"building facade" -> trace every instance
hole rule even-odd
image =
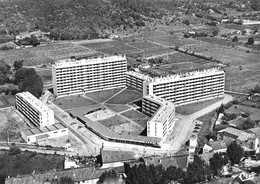
[[[51,125],[55,123],[54,118],[54,114],[53,110],[52,110],[43,103],[29,92],[24,92],[16,94],[16,104],[17,110],[23,114],[27,119],[35,125],[39,127],[47,126]]]
[[[22,138],[29,144],[39,143],[43,143],[47,140],[63,136],[68,135],[68,128],[61,123],[57,123],[52,125],[43,127],[38,127],[30,129],[26,129],[21,131]]]
[[[150,137],[155,137],[162,138],[162,142],[168,136],[166,135],[171,135],[173,128],[175,124],[175,105],[172,103],[164,99],[154,96],[144,96],[142,102],[142,109],[143,113],[149,115],[153,115],[147,123],[147,136]]]
[[[53,86],[54,90],[54,94],[58,97],[67,95],[78,94],[82,93],[122,87],[126,86],[126,80],[127,62],[125,56],[100,56],[100,57],[84,59],[76,60],[78,59],[69,59],[61,60],[52,65]]]
[[[195,71],[183,74],[178,74],[165,77],[160,77],[154,78],[135,72],[127,73],[128,76],[131,76],[132,81],[135,79],[136,83],[141,83],[141,79],[143,79],[143,95],[154,95],[172,102],[177,106],[191,103],[205,100],[220,97],[222,97],[224,93],[225,77],[225,72],[217,68],[213,68],[200,71]],[[127,79],[127,83],[129,86],[134,83],[134,82],[130,82],[129,77]],[[136,88],[137,85],[133,85],[133,88]]]

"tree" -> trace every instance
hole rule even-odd
[[[38,39],[35,35],[32,34],[30,37],[29,43],[34,46],[40,45],[40,43]]]
[[[212,33],[214,35],[212,36],[217,36],[219,32],[217,29],[214,29]]]
[[[62,177],[60,180],[60,184],[74,184],[74,182],[71,178],[67,177]]]
[[[164,177],[166,179],[166,183],[170,183],[172,181],[176,181],[181,182],[185,175],[185,172],[181,169],[174,166],[171,166],[169,167],[165,170]]]
[[[18,84],[22,82],[20,81],[23,81],[26,77],[30,77],[36,75],[37,75],[36,70],[33,68],[21,68],[17,70],[15,74],[15,83]]]
[[[35,69],[31,68],[20,68],[20,69],[16,71],[15,76],[15,83],[18,84],[21,91],[28,91],[34,95],[35,97],[39,98],[41,95],[43,88],[43,82],[41,77],[36,73]]]
[[[19,69],[23,67],[23,61],[25,60],[16,60],[13,65],[14,69],[18,70]]]
[[[254,43],[254,39],[255,38],[252,37],[248,38],[248,43],[249,45],[253,45]]]
[[[98,184],[102,184],[106,182],[109,183],[114,183],[118,181],[119,180],[119,176],[118,173],[113,170],[109,170],[111,171],[106,171],[103,173],[102,174],[99,179],[97,183]]]
[[[210,161],[210,166],[212,173],[216,176],[220,176],[221,173],[220,172],[223,166],[227,164],[228,162],[228,158],[226,154],[224,153],[215,153],[211,159],[210,157],[209,163]]]
[[[254,121],[249,118],[248,119],[247,118],[243,124],[242,124],[241,128],[244,130],[251,129],[249,128],[254,128],[256,124],[255,121]]]
[[[238,144],[236,143],[238,142],[234,141],[227,147],[227,152],[226,150],[227,156],[228,156],[230,160],[232,165],[234,164],[238,164],[239,163],[241,158],[244,156],[244,152],[242,147]]]
[[[253,93],[260,93],[260,85],[258,84],[253,88],[255,89],[251,90]]]
[[[210,167],[206,164],[204,160],[201,159],[198,155],[194,155],[194,161],[188,165],[187,171],[184,178],[184,183],[191,184],[199,182],[203,182],[204,181],[211,176],[211,172]]]
[[[21,151],[20,147],[16,146],[17,145],[12,145],[9,150],[9,155],[16,155],[20,153]]]
[[[190,21],[187,19],[185,20],[184,20],[181,22],[188,26],[190,25]]]
[[[237,36],[235,36],[234,38],[233,36],[232,42],[238,42],[239,41]]]

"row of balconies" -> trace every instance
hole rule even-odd
[[[224,80],[216,80],[214,81],[204,83],[206,82],[189,83],[185,84],[173,85],[175,84],[160,86],[162,87],[157,87],[160,85],[155,85],[154,84],[153,89],[157,90],[158,89],[168,89],[173,90],[185,87],[194,87],[207,86],[208,83],[208,86],[212,84],[221,83],[219,84],[223,83],[224,85]]]
[[[95,80],[81,81],[76,81],[68,83],[63,83],[65,82],[57,84],[57,88],[64,87],[80,86],[83,86],[96,85],[94,84],[99,85],[107,85],[108,83],[123,82],[125,85],[125,81],[124,78],[114,78],[113,80],[111,79],[101,80],[97,80],[93,81]]]
[[[66,84],[70,85],[76,83],[80,84],[89,83],[95,82],[96,83],[105,83],[109,81],[121,80],[125,81],[125,77],[123,76],[118,75],[116,78],[116,76],[112,77],[100,78],[93,79],[93,78],[88,79],[84,79],[70,80],[61,81],[57,81],[57,85],[66,85]]]

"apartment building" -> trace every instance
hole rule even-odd
[[[143,82],[148,79],[149,79],[149,76],[144,75],[144,74],[132,71],[127,71],[126,74],[126,86],[130,87],[138,91],[143,92]]]
[[[126,86],[126,78],[127,64],[126,57],[117,55],[115,56],[100,56],[91,58],[81,59],[69,59],[61,60],[52,65],[52,72],[53,80],[54,94],[58,97],[67,95],[78,94],[82,93],[122,87]]]
[[[20,112],[35,125],[39,127],[47,126],[51,125],[55,123],[54,118],[54,112],[48,107],[38,99],[29,92],[22,92],[17,94],[16,95],[16,106],[18,111]]]
[[[155,137],[162,138],[162,142],[168,136],[166,135],[171,135],[173,128],[175,124],[175,106],[173,103],[161,98],[151,95],[143,97],[142,104],[142,109],[143,113],[149,115],[153,115],[149,121],[147,123],[147,136],[150,137]]]
[[[175,106],[177,106],[205,100],[219,97],[223,96],[224,93],[225,75],[224,71],[223,71],[218,68],[213,68],[209,69],[206,69],[202,71],[195,71],[182,74],[171,75],[166,77],[161,77],[153,78],[136,72],[126,73],[131,76],[131,80],[136,80],[135,84],[136,83],[141,83],[141,78],[143,81],[143,95],[154,95],[165,99],[169,101],[174,102]],[[127,77],[127,84],[130,86],[133,82],[130,83]],[[135,88],[136,85],[132,87]]]

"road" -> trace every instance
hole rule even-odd
[[[174,154],[175,153],[181,148],[182,144],[184,144],[189,138],[189,133],[193,131],[195,120],[200,117],[220,107],[222,103],[225,104],[226,104],[234,99],[233,98],[231,95],[225,94],[224,95],[224,99],[211,105],[210,106],[205,108],[190,115],[186,116],[181,116],[181,120],[177,121],[173,132],[173,136],[168,153]]]

